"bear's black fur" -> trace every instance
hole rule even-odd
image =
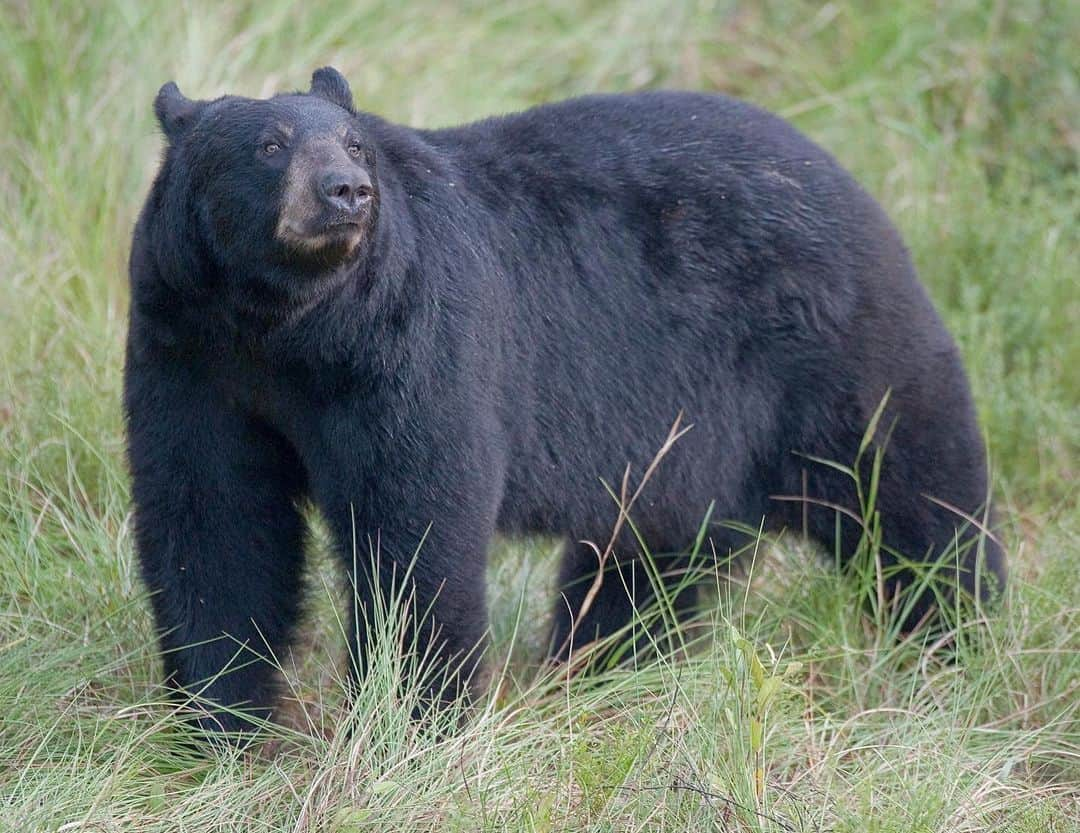
[[[572,624],[597,568],[596,552],[581,541],[607,542],[619,510],[602,481],[616,488],[628,463],[639,478],[681,411],[692,426],[664,458],[633,509],[638,529],[654,553],[686,553],[712,501],[714,519],[797,528],[846,555],[855,550],[860,525],[834,508],[857,509],[852,480],[812,458],[851,463],[878,403],[890,392],[879,435],[891,428],[878,490],[885,545],[918,561],[943,562],[968,591],[981,596],[1004,580],[1003,554],[991,538],[971,547],[988,498],[985,456],[959,354],[920,285],[900,238],[880,208],[832,158],[776,116],[720,95],[668,92],[585,97],[453,129],[416,131],[355,110],[347,82],[334,70],[322,69],[306,94],[190,101],[169,83],[155,101],[168,149],[134,233],[125,398],[140,562],[152,596],[170,684],[267,716],[273,704],[272,668],[250,657],[282,650],[298,617],[304,529],[297,502],[309,497],[333,530],[363,608],[376,580],[386,588],[418,551],[409,587],[427,618],[415,637],[447,664],[476,656],[486,631],[485,562],[493,533],[551,533],[568,540],[552,642],[556,654],[623,627],[652,594],[628,533],[616,543],[622,574],[604,581],[582,622]],[[720,554],[741,546],[738,535],[716,524],[709,535]],[[245,721],[220,713],[203,719],[231,730]],[[365,567],[372,546],[379,551],[377,578]],[[909,616],[912,622],[931,606],[927,593]],[[353,652],[362,674],[363,634]],[[773,498],[806,495],[806,505]]]

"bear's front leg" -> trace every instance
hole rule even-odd
[[[487,555],[495,525],[496,505],[487,485],[465,472],[428,471],[409,476],[410,466],[384,467],[366,486],[358,477],[350,487],[340,484],[327,499],[316,497],[335,534],[353,588],[352,627],[349,636],[353,678],[360,691],[373,661],[376,637],[390,637],[403,651],[404,685],[421,689],[414,713],[417,717],[432,706],[444,705],[469,697],[476,685],[488,628],[485,581]],[[394,633],[384,626],[387,621],[399,627]]]
[[[193,696],[204,708],[198,720],[205,729],[236,732],[252,728],[243,715],[266,719],[273,707],[275,671],[272,661],[285,646],[297,617],[301,579],[303,523],[294,502],[303,489],[303,474],[295,454],[279,435],[225,403],[209,380],[179,360],[166,361],[129,351],[125,382],[125,399],[134,500],[136,540],[142,575],[150,591],[169,686]],[[240,710],[237,714],[214,706]]]

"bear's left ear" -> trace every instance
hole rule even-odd
[[[309,94],[318,96],[338,106],[355,115],[355,111],[350,87],[347,80],[333,67],[323,67],[313,72]]]

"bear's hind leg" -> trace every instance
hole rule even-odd
[[[952,427],[952,440],[944,440],[929,431],[907,432],[898,427],[885,450],[873,506],[881,524],[881,544],[872,566],[877,576],[874,590],[902,616],[901,629],[907,633],[924,622],[940,621],[940,605],[955,606],[958,588],[965,601],[992,602],[1005,586],[1005,557],[999,542],[983,527],[985,505],[987,479],[981,444],[973,430]],[[822,465],[809,465],[806,492],[811,502],[806,511],[810,533],[830,554],[838,549],[844,564],[860,553],[869,558],[868,539],[852,478]],[[788,506],[788,524],[794,527],[801,523],[802,504]],[[864,501],[869,498],[870,478],[864,475]],[[847,509],[839,513],[826,505]],[[956,433],[968,443],[956,442]],[[951,437],[943,427],[942,437]]]
[[[552,658],[562,661],[569,660],[587,645],[626,630],[624,638],[604,653],[605,659],[624,656],[627,645],[637,654],[668,649],[669,629],[688,617],[696,607],[699,587],[691,574],[691,559],[684,551],[674,547],[646,556],[634,542],[614,549],[608,556],[603,575],[597,585],[599,557],[596,549],[584,542],[567,543],[558,577],[558,591],[550,649]],[[658,589],[662,589],[662,597],[658,598]]]

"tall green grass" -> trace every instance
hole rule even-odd
[[[0,8],[0,698],[0,830],[295,830],[302,831],[433,830],[1018,831],[1080,831],[1080,373],[1078,266],[1080,214],[1080,5],[1053,1],[862,3],[543,3],[229,2],[10,3]],[[359,106],[414,125],[440,126],[582,92],[662,86],[720,90],[753,100],[786,116],[838,156],[883,203],[902,229],[925,282],[962,347],[986,432],[1013,570],[1006,606],[947,646],[886,638],[863,604],[873,574],[842,576],[791,536],[759,543],[747,574],[715,586],[716,605],[677,655],[569,681],[541,664],[555,545],[548,541],[500,542],[491,567],[493,692],[456,734],[414,724],[395,684],[398,656],[386,651],[352,707],[343,698],[344,633],[334,613],[344,602],[324,534],[313,536],[311,614],[294,654],[278,658],[288,683],[285,723],[257,753],[193,754],[161,696],[148,607],[134,567],[119,401],[129,232],[159,156],[150,103],[160,83],[174,78],[188,95],[259,94],[305,86],[313,67],[334,63],[350,78]]]

